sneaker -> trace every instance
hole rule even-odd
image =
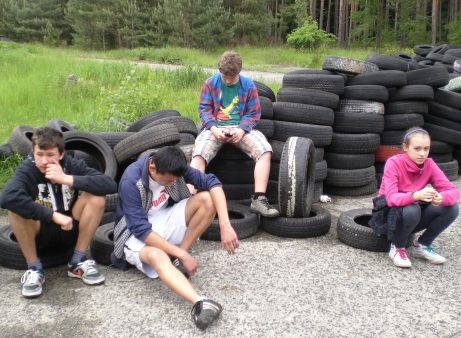
[[[103,275],[94,267],[95,261],[87,259],[84,257],[81,262],[74,264],[71,267],[68,263],[68,276],[73,277],[80,278],[84,283],[92,285],[99,285],[104,283],[105,279]]]
[[[434,249],[430,246],[424,246],[420,244],[416,247],[415,243],[409,248],[409,252],[411,256],[418,258],[422,258],[428,261],[433,264],[443,264],[446,260],[444,257],[436,253]]]
[[[189,276],[186,269],[182,263],[178,258],[176,258],[172,260],[173,267],[174,266],[187,278],[189,278]]]
[[[214,320],[218,318],[223,309],[221,305],[211,300],[205,299],[196,302],[191,311],[191,314],[194,318],[195,323],[198,328],[204,331]]]
[[[266,196],[260,196],[255,200],[252,195],[251,198],[252,201],[250,207],[251,212],[259,214],[263,215],[262,216],[271,218],[280,216],[280,215],[279,211],[274,208],[269,204],[267,199]]]
[[[389,253],[389,257],[397,267],[408,268],[410,268],[412,264],[408,257],[407,253],[405,249],[397,249],[392,243]]]
[[[44,276],[43,271],[39,271],[34,268],[31,268],[25,272],[21,279],[21,283],[23,284],[22,295],[27,298],[34,298],[40,296],[42,292],[42,286],[45,281],[45,277]]]

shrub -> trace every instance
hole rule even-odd
[[[287,35],[287,43],[291,46],[297,49],[307,49],[316,48],[320,46],[332,43],[336,41],[336,38],[333,34],[327,33],[325,31],[318,28],[318,24],[315,20],[311,23],[308,23],[312,20],[309,16],[304,22],[303,26],[294,30],[293,32]]]

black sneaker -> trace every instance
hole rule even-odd
[[[189,278],[189,276],[186,269],[182,263],[178,258],[172,258],[172,264],[187,278]]]
[[[43,271],[36,270],[35,268],[31,268],[25,272],[21,279],[21,283],[23,284],[22,295],[26,298],[35,298],[41,295],[42,291],[42,285],[45,281],[45,279]]]
[[[191,314],[194,318],[195,323],[198,328],[204,331],[214,320],[218,318],[223,309],[221,305],[211,300],[206,299],[196,302],[191,311]]]

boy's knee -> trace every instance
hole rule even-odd
[[[153,267],[158,273],[160,269],[161,270],[164,269],[167,264],[171,264],[171,261],[169,257],[164,251],[157,249],[155,250],[150,250],[148,254],[147,255],[147,259],[149,263],[149,265]]]
[[[103,209],[105,208],[106,200],[106,196],[98,196],[88,193],[85,192],[83,193],[88,195],[84,196],[88,199],[88,203],[92,206],[98,209]]]

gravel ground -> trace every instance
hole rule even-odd
[[[332,202],[324,205],[332,214],[332,227],[327,235],[308,239],[288,239],[275,237],[261,230],[253,237],[243,240],[237,254],[232,256],[221,250],[219,243],[201,240],[192,247],[191,252],[199,261],[198,273],[190,280],[199,292],[224,305],[222,316],[204,332],[197,329],[190,316],[191,305],[169,290],[158,280],[150,280],[134,269],[123,272],[117,269],[99,265],[100,270],[106,274],[106,283],[102,286],[90,287],[77,280],[67,277],[64,266],[46,270],[46,281],[42,296],[36,299],[24,299],[21,295],[20,279],[24,271],[12,270],[0,267],[1,297],[0,337],[9,337],[261,337],[461,337],[461,296],[459,290],[461,271],[461,237],[459,219],[436,240],[434,247],[448,259],[444,265],[436,266],[424,261],[413,259],[413,267],[409,269],[396,269],[385,253],[362,251],[345,245],[338,240],[336,230],[337,217],[343,212],[354,208],[371,207],[372,196],[353,198],[332,196]],[[0,217],[1,224],[7,224],[7,219],[4,213]],[[460,188],[461,180],[453,182]]]

